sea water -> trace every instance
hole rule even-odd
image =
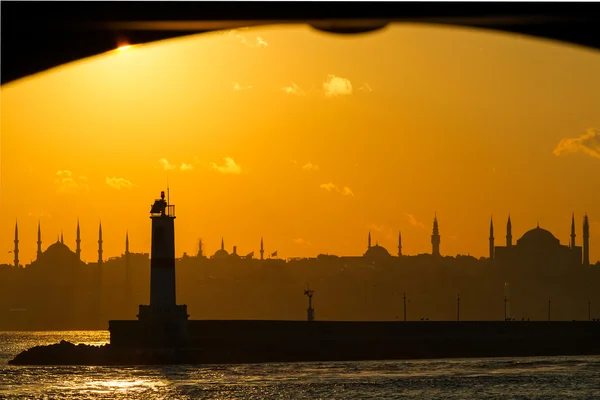
[[[400,361],[324,362],[229,365],[100,367],[64,366],[43,367],[11,366],[6,363],[20,352],[33,346],[51,344],[66,340],[76,344],[81,343],[99,345],[107,343],[109,338],[108,331],[65,331],[59,332],[0,332],[0,398],[15,399],[277,399],[600,399],[600,356],[463,359]]]

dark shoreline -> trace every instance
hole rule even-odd
[[[11,365],[30,365],[60,366],[74,365],[97,366],[171,365],[230,364],[298,362],[333,362],[356,361],[411,360],[463,358],[541,357],[546,356],[587,356],[600,355],[600,346],[585,350],[579,346],[558,346],[554,348],[543,345],[535,347],[533,339],[528,346],[517,345],[511,350],[502,345],[496,346],[484,342],[476,343],[472,346],[452,346],[447,342],[428,343],[424,342],[418,348],[412,347],[399,351],[397,347],[389,349],[384,346],[367,346],[350,350],[345,346],[315,346],[311,352],[304,347],[293,350],[283,351],[276,347],[263,347],[236,349],[229,348],[197,349],[123,349],[108,345],[99,346],[77,345],[63,341],[56,345],[38,346],[22,352],[7,363]]]

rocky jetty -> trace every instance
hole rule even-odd
[[[111,357],[109,357],[111,352],[109,345],[97,346],[93,346],[81,344],[77,345],[63,340],[60,343],[46,346],[37,346],[22,352],[13,359],[8,362],[12,365],[101,365],[107,363]]]
[[[116,348],[110,345],[94,346],[81,344],[77,345],[63,340],[57,344],[42,346],[37,346],[22,352],[7,363],[11,365],[76,365],[99,366],[122,365],[157,365],[180,364],[193,364],[202,363],[205,352],[198,349],[132,349]]]

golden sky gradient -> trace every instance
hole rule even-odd
[[[169,182],[172,202],[176,205],[176,254],[195,253],[198,238],[203,238],[206,252],[213,254],[224,236],[227,250],[237,245],[239,255],[258,250],[263,235],[267,254],[277,249],[281,258],[322,254],[359,255],[365,251],[367,232],[396,255],[398,230],[402,231],[404,254],[429,253],[433,214],[438,213],[442,254],[488,256],[489,219],[494,215],[496,244],[503,246],[507,214],[511,215],[515,240],[538,222],[567,245],[572,211],[576,217],[578,240],[581,245],[581,221],[586,211],[591,221],[591,262],[600,259],[600,53],[559,43],[513,35],[457,28],[403,25],[366,35],[344,37],[320,33],[305,27],[272,27],[193,36],[117,51],[75,63],[4,86],[1,90],[1,174],[0,263],[11,263],[15,219],[19,220],[21,264],[35,260],[38,218],[42,225],[44,249],[64,230],[65,242],[74,249],[76,221],[81,219],[83,260],[96,261],[98,222],[102,219],[105,258],[123,253],[125,232],[129,230],[131,251],[149,252],[150,206]]]

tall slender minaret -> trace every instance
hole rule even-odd
[[[506,243],[506,247],[512,247],[512,228],[510,215],[509,213],[507,225]]]
[[[99,236],[98,245],[99,243],[98,252],[98,263],[101,264],[103,263],[103,251],[102,246],[103,242],[102,235],[102,227],[101,222],[100,220],[99,229]]]
[[[575,228],[575,223],[574,214],[573,212],[572,219],[571,231],[570,240],[570,248],[573,249],[576,247],[576,240],[575,242],[576,237]]]
[[[587,214],[585,214],[583,224],[583,265],[588,266],[590,265],[589,254],[589,220]]]
[[[372,248],[371,247],[371,234],[369,230],[368,237],[368,249]]]
[[[434,214],[433,231],[431,236],[432,250],[432,255],[435,256],[440,256],[440,238],[438,224],[437,217],[436,213]]]
[[[80,248],[81,241],[80,234],[80,230],[79,217],[77,221],[76,240],[76,255],[79,261],[80,259],[81,261],[81,246]]]
[[[224,239],[222,236],[221,249],[222,250],[224,250]]]
[[[39,259],[42,253],[42,245],[41,232],[41,228],[39,220],[38,222],[38,231],[37,250],[37,259]]]
[[[130,259],[129,242],[128,231],[126,231],[125,250],[125,305],[126,309],[133,305],[132,287],[132,283],[130,265]]]
[[[19,245],[18,232],[18,220],[15,225],[15,230],[14,247],[14,251],[13,249],[14,255],[14,264],[15,268],[19,268],[19,258],[18,256],[19,252],[19,248],[18,243]]]
[[[260,252],[260,259],[263,260],[264,260],[264,250],[263,239],[261,236]]]
[[[61,229],[60,242],[62,244],[64,244],[63,232]]]
[[[489,247],[489,257],[490,259],[494,259],[495,255],[494,238],[493,218],[491,218],[490,223],[490,228]]]
[[[402,257],[402,244],[401,231],[399,231],[398,242],[398,257]]]

